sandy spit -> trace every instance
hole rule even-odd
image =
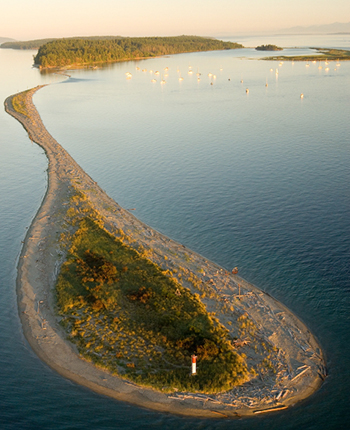
[[[61,375],[102,394],[143,407],[174,414],[211,418],[238,417],[283,410],[308,397],[320,387],[327,373],[322,351],[317,341],[304,324],[283,305],[251,284],[149,227],[122,208],[97,185],[47,131],[32,101],[33,94],[43,86],[39,86],[25,93],[28,117],[13,110],[12,95],[5,100],[5,110],[24,126],[31,140],[43,148],[49,161],[48,170],[48,187],[42,203],[26,235],[18,265],[17,285],[18,307],[25,337],[38,356]],[[271,358],[276,372],[259,373],[257,377],[239,387],[234,387],[228,392],[212,395],[176,392],[169,394],[142,387],[96,367],[79,356],[75,346],[66,340],[66,336],[58,322],[54,306],[54,288],[60,267],[66,255],[59,241],[60,235],[70,230],[65,218],[73,188],[83,192],[88,198],[92,206],[101,214],[105,228],[111,232],[121,228],[132,239],[135,248],[141,245],[150,252],[150,258],[165,270],[181,266],[198,278],[203,286],[214,293],[203,300],[209,311],[215,311],[220,321],[235,335],[237,317],[247,315],[255,324],[258,329],[257,336],[260,341],[274,347],[275,355]],[[239,345],[239,352],[246,354],[249,365],[255,365],[261,361],[251,343]],[[183,285],[197,293],[195,287],[186,281],[181,281]],[[234,312],[227,313],[227,305],[234,305]]]

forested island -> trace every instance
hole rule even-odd
[[[267,44],[269,45],[261,45],[255,48],[256,50],[263,51],[280,51],[284,49],[275,45]]]
[[[78,66],[82,66],[145,58],[181,53],[218,50],[243,48],[243,46],[237,43],[223,41],[211,38],[206,38],[195,36],[178,36],[176,37],[151,37],[100,39],[85,38],[69,39],[58,39],[47,43],[39,48],[37,55],[34,58],[35,65],[41,68],[48,68]]]

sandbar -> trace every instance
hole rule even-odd
[[[12,104],[13,95],[5,99],[5,110],[24,126],[31,140],[43,148],[48,159],[48,184],[45,196],[27,232],[18,262],[17,285],[18,309],[25,337],[37,355],[53,369],[63,376],[96,392],[143,407],[163,412],[186,416],[218,418],[233,418],[283,410],[312,395],[321,385],[326,376],[326,367],[323,353],[316,339],[304,324],[285,306],[250,283],[149,227],[111,199],[47,131],[32,101],[33,94],[44,86],[39,86],[24,93],[27,115],[15,111]],[[257,326],[260,339],[273,346],[276,352],[272,359],[275,373],[260,374],[248,382],[229,391],[213,395],[185,392],[166,393],[143,387],[95,366],[82,358],[74,345],[67,340],[67,336],[60,325],[55,310],[55,283],[66,254],[58,238],[71,228],[65,219],[71,196],[75,189],[83,192],[101,216],[105,229],[111,232],[121,229],[131,237],[135,247],[142,246],[150,251],[150,259],[164,270],[183,266],[197,277],[203,285],[213,293],[202,300],[208,311],[215,311],[220,321],[234,330],[234,323],[239,315],[247,315]],[[249,363],[254,364],[257,358],[251,345],[243,343],[239,347],[239,352],[245,354]],[[235,311],[231,316],[220,310],[226,304],[233,304]],[[183,285],[195,292],[193,285],[183,280]]]

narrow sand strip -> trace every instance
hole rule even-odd
[[[28,132],[30,139],[40,145],[45,151],[49,161],[48,174],[48,188],[43,201],[27,233],[18,265],[17,287],[19,311],[25,336],[33,349],[42,360],[62,375],[97,392],[144,407],[176,414],[216,418],[241,416],[282,410],[309,396],[319,388],[326,375],[326,370],[322,352],[316,340],[302,322],[283,305],[254,286],[152,229],[138,220],[105,194],[103,190],[92,180],[46,130],[32,101],[33,93],[43,87],[39,86],[26,93],[26,106],[29,116],[21,115],[12,108],[12,96],[5,100],[5,110],[20,122]],[[240,315],[246,314],[257,326],[259,338],[275,348],[276,353],[272,360],[276,370],[275,374],[262,374],[249,382],[228,392],[215,395],[207,395],[195,393],[179,393],[167,394],[139,386],[97,368],[80,357],[74,346],[66,340],[66,336],[55,317],[53,293],[60,266],[64,260],[65,254],[59,241],[60,235],[70,229],[65,219],[73,188],[82,191],[96,210],[101,214],[105,228],[110,231],[121,229],[134,240],[135,249],[140,245],[150,252],[150,258],[164,270],[183,266],[198,279],[205,288],[213,291],[213,297],[202,299],[209,311],[216,311],[221,322],[235,334],[235,323]],[[250,365],[255,365],[258,359],[253,349],[249,344],[240,345],[240,353],[244,352]],[[221,310],[227,304],[233,305],[235,310],[230,314]],[[198,292],[188,281],[181,281],[185,287]]]

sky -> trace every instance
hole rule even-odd
[[[231,35],[275,31],[288,27],[318,25],[350,21],[350,0],[180,0],[0,0],[0,37],[7,37],[19,40],[27,40],[54,37],[89,36],[98,35],[147,36],[195,35],[206,36]]]

